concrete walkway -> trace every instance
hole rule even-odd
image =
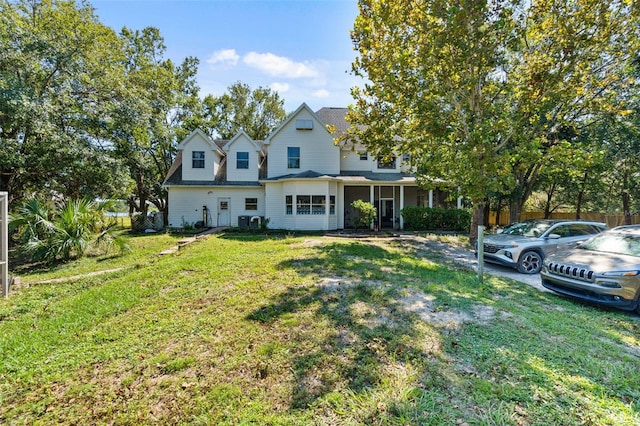
[[[175,253],[183,247],[195,242],[200,239],[206,238],[210,235],[215,234],[221,232],[228,228],[224,227],[218,227],[216,228],[211,228],[206,230],[191,237],[188,237],[178,241],[177,245],[164,250],[159,253],[161,255],[166,255]]]

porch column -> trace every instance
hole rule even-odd
[[[402,230],[404,229],[404,224],[403,217],[401,212],[404,207],[404,191],[405,187],[404,186],[400,186],[400,201],[399,220],[399,229]]]
[[[428,201],[428,206],[429,208],[433,208],[433,190],[431,189],[429,190]]]
[[[460,195],[457,199],[457,209],[461,209],[462,207],[462,198]],[[458,193],[460,193],[460,189],[458,186]]]
[[[327,187],[325,195],[325,216],[326,230],[330,230],[331,217],[330,212],[330,190],[331,184],[328,184]]]
[[[370,203],[374,205],[375,207],[374,201],[375,203],[375,189],[374,185],[370,185]],[[377,209],[380,206],[376,206]],[[379,218],[379,215],[378,216]]]

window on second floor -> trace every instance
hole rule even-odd
[[[236,168],[239,169],[248,169],[249,167],[249,153],[247,152],[238,152],[236,153],[237,163]]]
[[[193,151],[192,154],[192,168],[205,168],[205,152],[203,151]]]
[[[288,147],[287,150],[287,167],[290,169],[299,169],[300,167],[300,148],[298,147]]]
[[[368,156],[367,152],[363,152],[365,153],[360,153],[360,160],[366,161],[367,159],[368,161]]]
[[[380,169],[395,169],[396,167],[396,157],[394,156],[392,157],[378,157],[377,162],[377,168]]]

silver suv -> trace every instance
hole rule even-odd
[[[598,222],[551,220],[542,219],[538,220],[529,220],[512,224],[497,234],[484,236],[484,261],[516,268],[520,273],[533,274],[538,273],[542,267],[543,260],[549,254],[558,250],[572,248],[593,236],[607,229],[606,223]]]

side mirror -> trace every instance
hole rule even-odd
[[[561,237],[561,235],[553,233],[551,234],[549,234],[547,238],[550,239],[560,239]]]

